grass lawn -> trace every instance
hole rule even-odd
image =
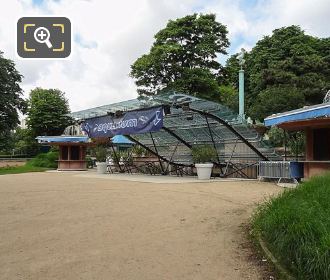
[[[5,167],[0,168],[0,175],[10,174],[14,174],[32,172],[42,172],[48,170],[49,170],[49,168],[37,167],[35,167],[27,164],[23,166]]]
[[[286,191],[279,196],[260,206],[253,220],[253,230],[255,234],[259,234],[267,244],[269,248],[272,252],[287,269],[298,279],[330,279],[330,173],[323,176],[315,177],[304,183],[295,189]]]

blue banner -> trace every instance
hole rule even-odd
[[[82,130],[86,132],[90,138],[108,137],[112,137],[116,135],[124,135],[137,134],[151,132],[160,130],[163,126],[163,111],[162,107],[154,108],[143,110],[124,112],[122,116],[118,117],[108,115],[106,116],[98,117],[86,120],[81,124]]]

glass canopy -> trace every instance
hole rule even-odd
[[[227,107],[218,103],[175,92],[168,93],[154,96],[147,100],[139,99],[135,99],[111,104],[72,113],[73,117],[78,120],[82,120],[102,116],[119,111],[129,111],[156,106],[163,106],[165,115],[164,120],[164,127],[160,131],[151,133],[130,135],[128,136],[130,140],[146,148],[159,157],[159,159],[173,165],[189,167],[193,165],[191,150],[193,145],[207,144],[212,145],[216,148],[218,160],[214,163],[217,164],[224,176],[229,176],[235,174],[235,177],[256,177],[256,165],[261,160],[282,160],[276,153],[274,149],[266,144],[256,130],[251,127],[235,113]],[[252,166],[254,171],[249,171]],[[248,175],[252,172],[253,176]]]

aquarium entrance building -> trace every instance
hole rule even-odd
[[[257,131],[247,125],[239,116],[223,105],[180,93],[172,92],[161,95],[157,95],[145,100],[141,99],[135,99],[80,111],[71,114],[81,125],[90,138],[109,138],[119,134],[123,135],[136,144],[141,146],[157,159],[154,163],[158,165],[160,174],[168,174],[189,173],[194,166],[191,149],[195,145],[212,145],[217,153],[217,158],[214,162],[214,173],[222,177],[257,178],[257,167],[260,160],[281,160],[273,148],[266,145]]]

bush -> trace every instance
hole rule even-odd
[[[88,156],[86,158],[87,168],[93,168],[94,166],[94,162],[92,158]]]
[[[101,162],[106,162],[107,152],[106,148],[102,145],[98,145],[95,149],[96,161]]]
[[[36,157],[31,160],[27,162],[27,165],[36,167],[53,168],[57,168],[57,164],[58,156],[59,156],[58,152],[52,151],[51,152],[38,154]]]
[[[145,155],[147,151],[141,146],[140,145],[136,145],[131,148],[133,154],[137,157],[141,157]]]
[[[273,199],[267,203],[260,206],[254,217],[253,222],[254,232],[260,235],[268,245],[274,255],[278,257],[282,264],[288,268],[297,279],[330,279],[330,191],[330,174],[313,178],[309,181],[304,183],[296,189],[286,191],[278,197]]]
[[[192,153],[193,161],[196,163],[205,163],[215,161],[216,159],[217,154],[215,149],[213,146],[209,145],[196,145],[192,147]]]
[[[117,152],[117,157],[118,155],[119,161],[121,159],[128,164],[133,164],[133,158],[131,154],[128,150],[124,150],[126,151],[121,151]],[[114,155],[112,155],[113,160],[114,159]]]

